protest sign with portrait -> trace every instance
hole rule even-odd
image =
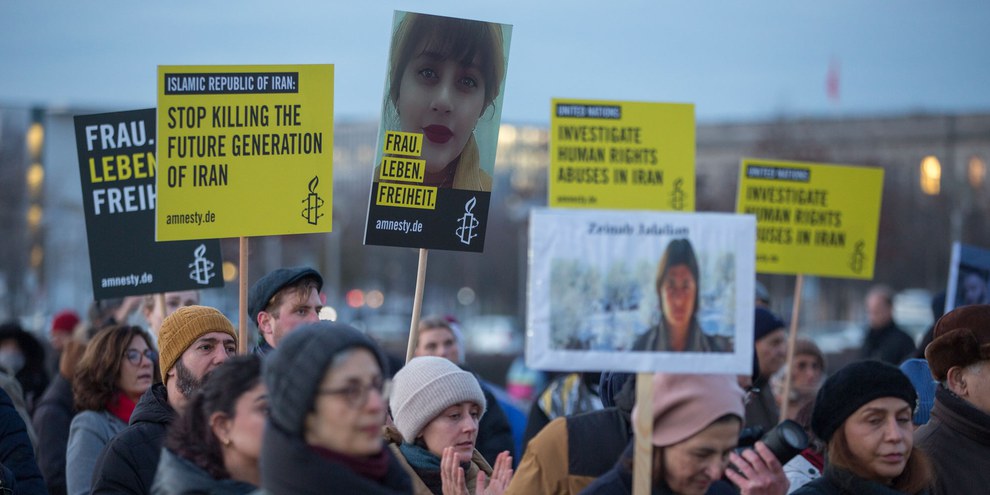
[[[395,12],[381,118],[365,234],[365,244],[478,252],[484,249],[505,80],[512,26],[496,23],[403,12]]]
[[[538,369],[571,370],[606,369],[633,372],[655,371],[750,374],[752,361],[753,298],[755,246],[755,217],[745,215],[589,210],[536,210],[530,217],[530,239],[527,364]]]

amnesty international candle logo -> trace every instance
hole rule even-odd
[[[671,206],[674,211],[683,211],[685,208],[685,200],[684,181],[681,177],[674,181],[673,190],[671,194]]]
[[[865,252],[865,242],[862,240],[858,240],[855,244],[853,252],[850,258],[850,269],[857,274],[863,272],[866,255]]]
[[[319,219],[325,215],[319,211],[326,202],[316,193],[316,189],[319,183],[319,177],[315,176],[309,182],[308,188],[309,192],[306,198],[301,201],[307,206],[301,211],[301,215],[310,225],[317,225]]]
[[[215,263],[205,257],[207,249],[205,244],[200,244],[194,251],[194,261],[187,266],[193,270],[190,273],[190,279],[191,279],[202,285],[207,285],[210,281],[216,275],[214,271]]]
[[[472,197],[465,205],[465,212],[463,216],[458,219],[460,226],[456,231],[456,234],[462,244],[470,245],[472,239],[478,236],[474,233],[474,229],[479,226],[479,222],[475,217],[472,212],[477,202],[476,198]]]

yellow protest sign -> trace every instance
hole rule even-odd
[[[756,215],[757,222],[757,273],[802,274],[844,278],[873,279],[884,172],[880,168],[744,159],[741,166],[736,212]]]
[[[157,159],[157,190],[156,237],[157,241],[329,232],[332,225],[333,65],[274,65],[270,66],[158,66]]]
[[[695,122],[693,104],[683,104],[553,99],[552,103],[550,148],[549,207],[635,209],[693,211],[695,207]]]

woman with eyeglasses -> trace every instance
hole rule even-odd
[[[381,434],[386,418],[385,380],[387,369],[385,357],[373,341],[350,326],[328,321],[320,321],[299,326],[282,340],[265,362],[264,379],[269,391],[269,417],[265,430],[261,457],[262,493],[306,495],[332,493],[377,494],[412,494],[409,477],[384,443]]]
[[[699,310],[700,278],[698,261],[690,242],[686,239],[674,239],[667,246],[658,265],[656,281],[656,288],[660,309],[660,321],[635,340],[632,350],[645,351],[713,352],[727,352],[725,342],[702,332],[697,316]]]
[[[77,413],[71,422],[66,453],[66,486],[69,495],[86,494],[90,493],[94,468],[101,451],[113,436],[127,426],[131,415],[139,399],[160,376],[157,353],[148,334],[139,326],[114,326],[102,329],[92,338],[76,369],[73,381],[73,392]]]
[[[193,395],[183,415],[170,425],[151,491],[152,495],[172,495],[208,493],[216,495],[242,495],[255,491],[260,484],[260,472],[259,463],[263,431],[268,409],[267,387],[261,381],[261,360],[255,355],[233,357],[205,376],[201,386]]]
[[[394,426],[385,427],[385,436],[391,450],[399,459],[412,478],[415,495],[438,495],[471,494],[500,495],[508,485],[512,475],[512,460],[507,450],[502,452],[496,458],[494,470],[475,447],[480,420],[486,409],[486,399],[476,378],[447,359],[433,356],[423,356],[412,359],[395,374],[390,404]]]

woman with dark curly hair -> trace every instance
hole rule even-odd
[[[201,388],[194,394],[184,414],[170,427],[152,488],[154,495],[176,495],[190,493],[203,493],[237,495],[253,492],[260,484],[259,462],[263,431],[268,409],[267,388],[261,380],[261,361],[255,354],[232,358],[204,378]]]
[[[149,335],[139,326],[110,326],[97,333],[90,342],[76,370],[73,380],[73,390],[76,408],[79,412],[73,419],[70,428],[66,456],[66,484],[69,495],[90,493],[95,465],[100,453],[113,436],[127,426],[131,415],[139,399],[159,377],[158,358]]]

